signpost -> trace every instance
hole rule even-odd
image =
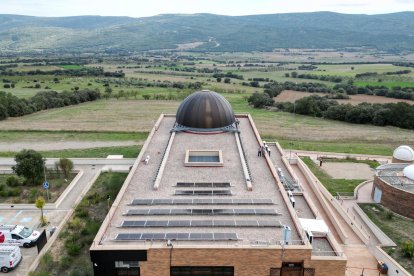
[[[48,193],[49,188],[49,184],[46,177],[46,165],[44,161],[44,178],[45,180],[43,184],[43,188],[46,190],[47,194],[47,199],[49,202],[49,191]]]
[[[48,193],[49,188],[49,184],[46,180],[43,184],[43,188],[45,189],[47,193],[47,198],[49,202],[49,191]]]

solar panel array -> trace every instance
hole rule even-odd
[[[232,195],[231,190],[225,189],[227,190],[215,190],[211,189],[213,190],[177,190],[175,191],[175,195],[188,196],[209,196],[220,195],[230,196]]]
[[[223,199],[217,198],[219,199],[134,199],[130,205],[144,205],[148,206],[153,205],[274,205],[272,199]]]
[[[221,241],[238,240],[238,237],[236,233],[121,233],[116,236],[115,241],[122,241],[145,240],[168,240],[189,241],[195,241],[199,240],[206,241]]]
[[[130,209],[123,215],[280,215],[273,209]]]
[[[208,220],[161,220],[157,221],[149,220],[139,220],[135,221],[123,221],[120,227],[281,227],[280,221],[270,220]]]
[[[228,182],[187,182],[178,182],[176,185],[176,187],[182,187],[201,188],[220,188],[231,187],[230,183]]]

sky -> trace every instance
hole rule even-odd
[[[87,15],[120,16],[143,17],[169,13],[209,13],[229,15],[268,14],[277,13],[328,11],[356,14],[379,14],[403,11],[414,11],[414,0],[296,0],[144,0],[33,0],[0,0],[0,14],[15,14],[39,16],[64,16]]]

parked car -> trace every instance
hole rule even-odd
[[[40,233],[29,228],[25,227],[21,225],[0,225],[0,244],[5,243],[18,244],[19,246],[28,247],[35,245],[40,236]]]
[[[15,245],[11,245],[3,243],[1,244],[0,245],[0,270],[1,272],[6,273],[12,270],[17,267],[17,265],[21,262],[22,258],[21,252],[19,247]]]

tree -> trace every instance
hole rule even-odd
[[[46,219],[43,214],[43,206],[44,208],[46,201],[45,203],[45,199],[41,196],[39,196],[35,202],[35,206],[39,209],[41,210],[41,215],[40,220],[41,226],[45,226],[47,222],[46,223]]]
[[[221,82],[222,78],[221,80],[221,77],[217,77],[216,80],[217,82]]]
[[[0,120],[3,120],[7,118],[8,116],[7,110],[1,103],[0,106]]]
[[[16,165],[13,166],[13,170],[18,176],[22,176],[33,185],[40,184],[44,173],[44,165],[45,161],[40,153],[33,150],[28,150],[24,149],[15,156]]]
[[[248,98],[248,100],[249,104],[253,105],[255,108],[267,106],[271,106],[274,104],[274,100],[272,98],[271,99],[267,93],[261,93],[255,92],[253,95]]]
[[[64,175],[65,178],[68,178],[70,172],[72,171],[73,167],[73,162],[69,159],[65,158],[61,158],[59,161],[59,167],[62,171]]]
[[[224,81],[224,83],[228,83],[227,84],[231,82],[231,79],[229,78],[225,78]]]

